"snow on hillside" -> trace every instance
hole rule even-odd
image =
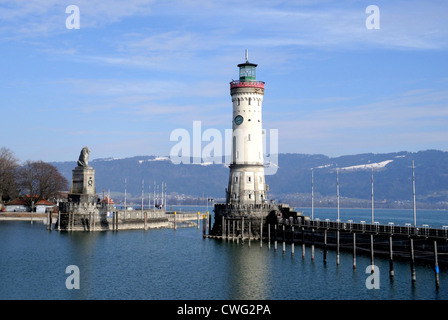
[[[385,161],[384,161],[376,163],[372,163],[360,165],[351,166],[347,167],[340,168],[340,170],[352,171],[357,170],[364,170],[373,168],[374,169],[382,168],[386,167],[386,165],[394,161],[395,160],[387,160]]]
[[[169,161],[170,159],[169,157],[163,156],[159,156],[152,159],[142,160],[138,160],[138,161],[141,165],[143,162],[147,162],[162,161]]]

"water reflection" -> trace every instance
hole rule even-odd
[[[268,299],[272,290],[271,286],[271,282],[269,278],[272,267],[270,257],[266,250],[260,250],[263,248],[255,247],[260,245],[252,241],[252,247],[249,247],[246,240],[244,244],[233,242],[224,242],[221,244],[228,247],[225,251],[227,256],[225,261],[226,265],[224,271],[229,280],[229,299]]]
[[[94,278],[98,275],[98,270],[95,270],[94,261],[95,255],[99,255],[97,248],[97,243],[104,234],[101,232],[90,233],[82,232],[63,232],[60,237],[66,237],[65,241],[66,245],[65,252],[66,256],[65,260],[67,264],[65,268],[69,265],[74,265],[78,267],[80,271],[80,289],[67,289],[66,293],[70,299],[88,299],[92,291],[92,286],[94,283]],[[70,276],[71,274],[66,273],[66,278]]]
[[[46,232],[43,225],[15,222],[17,223],[0,223],[0,299],[222,299],[402,299],[446,299],[448,295],[446,288],[448,277],[446,267],[441,267],[440,288],[437,292],[434,287],[434,272],[432,266],[421,265],[416,267],[417,279],[415,286],[411,284],[409,263],[397,260],[394,266],[396,275],[392,281],[388,276],[389,265],[387,259],[375,258],[375,264],[379,267],[381,279],[381,289],[376,291],[368,290],[365,285],[367,274],[363,271],[370,263],[370,256],[358,254],[357,259],[357,269],[353,270],[351,253],[341,252],[341,265],[337,267],[335,261],[335,252],[330,250],[327,256],[327,264],[323,263],[323,251],[316,247],[315,260],[311,262],[309,246],[304,260],[300,246],[295,246],[295,255],[291,257],[290,245],[286,245],[286,254],[282,253],[281,245],[276,253],[264,243],[261,249],[258,241],[240,243],[210,239],[203,239],[201,231],[194,228],[180,229],[176,231],[166,230],[103,232]],[[80,290],[69,290],[64,286],[68,276],[65,272],[67,265],[77,265],[80,270]]]

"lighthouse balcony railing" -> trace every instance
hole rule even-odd
[[[265,82],[263,81],[246,81],[234,80],[230,82],[230,86],[231,88],[246,87],[251,87],[264,88]]]

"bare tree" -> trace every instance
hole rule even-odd
[[[18,167],[19,169],[18,160],[14,155],[12,151],[4,147],[0,148],[0,204],[3,199],[8,200],[18,195],[18,192],[16,180],[17,171]]]
[[[43,199],[49,200],[57,198],[60,191],[67,191],[68,183],[67,179],[60,174],[56,167],[42,161],[26,161],[20,170],[19,175],[19,183],[22,193],[28,193],[30,196],[29,201],[35,200],[36,201]]]

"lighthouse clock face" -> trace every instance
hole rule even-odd
[[[239,116],[236,116],[234,120],[236,125],[240,125],[243,121],[244,120],[242,116],[241,115],[237,115]]]

